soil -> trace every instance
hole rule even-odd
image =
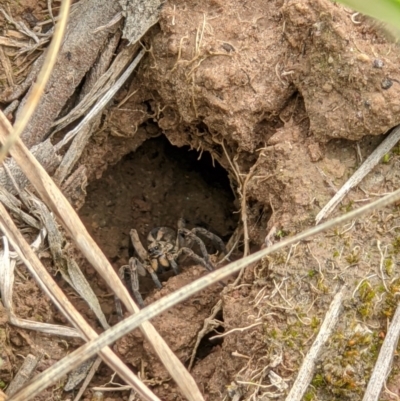
[[[189,228],[200,226],[218,235],[230,246],[240,237],[231,259],[243,256],[243,222],[248,226],[251,252],[261,248],[272,229],[276,232],[270,239],[274,243],[314,225],[316,215],[383,139],[385,131],[400,123],[400,100],[396,86],[400,80],[398,47],[376,22],[327,0],[299,1],[177,0],[163,5],[159,23],[142,39],[148,53],[129,82],[113,99],[98,131],[92,137],[78,164],[85,167],[89,183],[79,215],[116,270],[127,263],[133,251],[129,241],[129,230],[137,228],[143,245],[151,228],[162,226],[176,228],[178,219],[184,217]],[[361,400],[397,302],[399,284],[400,212],[397,204],[376,212],[274,254],[247,268],[236,286],[217,284],[152,320],[156,328],[184,364],[188,366],[198,334],[217,301],[223,301],[211,331],[201,343],[191,371],[206,400],[284,400],[316,335],[334,295],[345,284],[349,289],[338,324],[323,351],[303,400]],[[0,310],[0,388],[6,387],[21,365],[20,355],[45,353],[37,371],[43,370],[81,343],[16,328],[7,323],[6,311]],[[114,344],[114,349],[162,400],[184,400],[140,331],[134,331]],[[400,150],[398,146],[338,205],[332,216],[338,216],[400,187]],[[66,324],[64,320],[21,266],[14,287],[15,313],[21,318]],[[141,278],[140,287],[147,305],[207,273],[203,267],[186,262],[182,274],[160,276],[164,288],[156,290],[150,277]],[[77,252],[79,264],[92,286],[111,325],[118,321],[113,297],[106,284]],[[38,20],[43,18],[46,2],[21,1],[10,8],[15,17],[23,18],[28,9]],[[57,280],[77,308],[98,331],[102,330],[91,311],[57,274]],[[400,364],[396,353],[386,387],[400,397],[399,376]],[[45,391],[38,399],[72,399],[73,393],[63,393],[61,385]],[[92,386],[107,384],[113,372],[103,366],[93,380]],[[115,391],[106,394],[106,400],[128,399],[128,394]],[[43,250],[43,261],[56,274],[50,255]],[[0,75],[1,88],[10,89],[5,75]],[[14,63],[11,50],[5,46],[5,55]],[[381,400],[392,399],[388,392],[381,393]],[[93,393],[88,389],[83,399],[90,400]],[[3,29],[11,29],[2,19]]]

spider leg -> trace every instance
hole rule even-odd
[[[130,236],[132,244],[137,254],[141,260],[143,262],[147,260],[148,258],[148,254],[146,250],[143,246],[141,242],[138,234],[136,230],[131,228],[130,232]]]
[[[176,238],[175,245],[175,249],[178,250],[183,247],[183,241],[182,234],[180,231],[185,228],[185,221],[183,218],[179,218],[178,220],[177,227],[178,228]]]
[[[193,244],[193,242],[197,244],[201,252],[202,256],[202,258],[208,267],[207,268],[209,271],[213,270],[213,267],[209,259],[209,255],[205,246],[204,242],[196,235],[192,231],[182,228],[184,229],[179,229],[179,233],[183,235],[185,239],[189,239]],[[180,248],[182,249],[186,248],[184,247],[185,248]]]
[[[206,260],[198,255],[192,250],[191,249],[186,247],[181,247],[174,258],[176,259],[181,255],[183,254],[195,261],[196,263],[200,264],[208,270],[213,271],[214,269],[210,262]]]
[[[143,299],[139,290],[139,284],[138,273],[143,266],[140,263],[136,258],[130,258],[129,262],[130,272],[130,278],[132,291],[137,302],[140,307],[144,307],[144,303]]]
[[[179,268],[175,260],[177,257],[178,256],[169,255],[167,256],[169,263],[169,264],[173,270],[175,275],[178,275],[179,273]]]
[[[156,273],[156,272],[158,269],[159,268],[157,259],[152,259],[150,260],[151,264],[149,264],[145,265],[146,270],[148,271],[152,278],[157,288],[161,289],[162,288],[162,284],[160,282]]]
[[[220,237],[205,229],[200,227],[196,227],[191,230],[196,236],[199,234],[206,238],[210,239],[214,246],[222,253],[226,255],[227,251],[224,243]]]
[[[122,282],[125,282],[125,273],[128,272],[130,277],[131,286],[132,292],[137,302],[140,307],[144,307],[144,302],[142,297],[139,291],[139,287],[138,272],[140,272],[140,269],[144,269],[142,265],[138,259],[132,257],[129,261],[129,265],[125,265],[120,268],[118,273],[120,278]],[[123,315],[121,303],[118,297],[115,296],[116,307],[117,313],[120,319],[122,319]]]

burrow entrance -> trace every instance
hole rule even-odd
[[[137,229],[143,244],[149,231],[154,227],[165,226],[176,228],[177,221],[181,216],[186,220],[188,228],[196,226],[203,227],[218,235],[227,242],[236,227],[238,219],[237,207],[226,171],[205,152],[201,155],[188,147],[179,148],[171,145],[166,136],[162,135],[156,138],[149,139],[135,152],[128,154],[118,163],[107,170],[100,180],[93,181],[88,187],[86,201],[80,212],[80,216],[91,234],[114,266],[116,268],[126,264],[132,251],[130,244],[129,233],[132,228]],[[141,292],[149,290],[154,285],[146,286],[147,279],[141,286]]]

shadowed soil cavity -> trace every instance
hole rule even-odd
[[[117,164],[106,171],[101,179],[89,184],[87,200],[80,213],[82,219],[95,239],[113,264],[117,268],[127,263],[132,251],[128,232],[133,228],[138,230],[142,242],[146,247],[146,236],[153,227],[166,226],[176,229],[178,218],[185,218],[188,228],[200,226],[218,235],[226,242],[234,230],[237,219],[235,212],[234,199],[226,172],[217,163],[213,164],[210,155],[205,153],[200,156],[196,151],[189,151],[188,147],[178,148],[171,145],[165,137],[147,140],[135,153],[128,154]],[[147,286],[142,286],[142,290]]]

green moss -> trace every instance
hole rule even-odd
[[[42,316],[37,314],[36,316],[35,314],[35,321],[39,322],[43,322],[44,320]]]
[[[316,374],[313,379],[311,383],[316,388],[322,387],[325,383],[325,380],[322,374]]]
[[[284,338],[287,339],[295,339],[299,334],[298,330],[295,327],[291,326],[284,331]]]
[[[400,236],[396,237],[392,242],[393,252],[394,254],[398,254],[400,251]]]
[[[385,292],[386,292],[386,290],[383,284],[381,284],[376,288],[376,292],[381,294]]]
[[[306,392],[303,397],[303,401],[310,401],[314,400],[315,396],[314,392],[310,390]]]
[[[385,154],[382,159],[382,163],[384,164],[388,164],[390,160],[390,154]]]
[[[315,276],[317,272],[314,270],[309,270],[308,273],[308,277],[312,278],[313,277]]]
[[[320,321],[318,317],[314,316],[313,316],[311,320],[311,328],[315,330],[316,329],[319,327],[320,323]]]
[[[346,260],[350,265],[357,264],[359,262],[360,258],[360,256],[358,252],[353,251],[348,255],[346,256]]]
[[[393,263],[392,259],[388,258],[390,259],[385,259],[384,264],[385,270],[387,275],[392,276],[393,272]]]
[[[341,207],[341,209],[343,212],[347,213],[353,210],[354,203],[353,201],[349,201],[349,202]]]
[[[278,337],[278,332],[275,328],[273,329],[269,332],[270,337],[274,338],[272,339],[277,339]]]
[[[280,264],[285,264],[287,259],[287,254],[283,252],[277,252],[273,255],[271,255],[271,257],[274,263],[279,265]]]
[[[0,378],[0,388],[3,389],[5,388],[7,384],[2,380]]]
[[[364,319],[370,317],[373,313],[373,309],[370,304],[363,304],[357,307],[358,314],[359,313]]]
[[[368,280],[365,280],[360,286],[358,292],[360,296],[361,301],[364,302],[371,302],[375,296],[376,294]]]
[[[396,279],[391,283],[389,287],[389,291],[385,299],[384,305],[382,309],[382,314],[386,317],[392,317],[397,307],[398,303],[398,295],[400,292],[400,279]]]
[[[287,232],[283,230],[278,230],[276,234],[275,233],[275,237],[279,238],[283,238],[287,236],[288,236],[288,232]]]
[[[330,288],[328,286],[325,282],[324,280],[318,280],[317,287],[319,290],[325,294],[329,293],[330,292]]]
[[[371,316],[374,312],[374,305],[373,301],[376,295],[376,291],[372,287],[370,283],[366,280],[361,283],[358,290],[359,298],[361,302],[357,306],[357,311],[364,319]]]
[[[340,253],[336,248],[333,253],[333,257],[336,258],[340,256]]]
[[[379,354],[380,346],[380,344],[376,341],[372,343],[369,348],[369,352],[371,359],[376,360]]]

